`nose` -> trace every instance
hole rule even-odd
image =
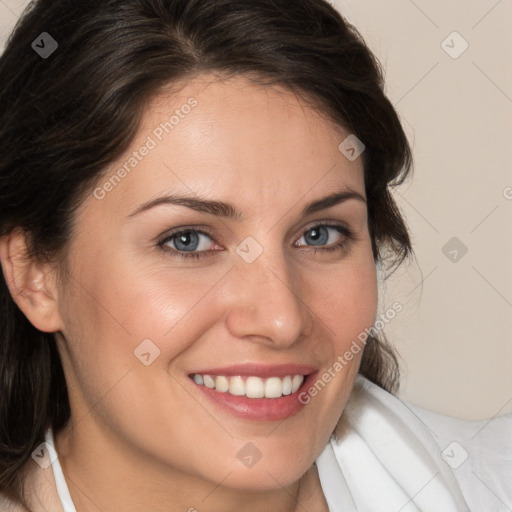
[[[291,267],[282,254],[274,255],[265,252],[251,264],[240,259],[236,262],[230,276],[229,289],[224,290],[230,297],[227,318],[227,327],[234,337],[247,339],[279,348],[283,348],[293,344],[311,331],[313,320],[312,304],[307,305],[307,297],[301,296],[305,289],[296,268]]]

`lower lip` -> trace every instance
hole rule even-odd
[[[197,384],[191,379],[193,384],[211,400],[219,406],[236,416],[247,420],[264,422],[281,421],[294,415],[301,411],[305,404],[301,403],[298,398],[300,394],[307,386],[314,374],[309,374],[304,380],[301,386],[295,393],[277,398],[248,398],[246,395],[240,396],[233,395],[227,392],[220,392],[202,385]]]

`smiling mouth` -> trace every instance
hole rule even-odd
[[[212,389],[220,393],[224,393],[236,396],[245,396],[249,398],[266,398],[273,399],[278,398],[296,393],[304,381],[305,376],[300,374],[290,375],[282,377],[277,377],[261,378],[257,376],[229,376],[201,374],[195,374],[190,375],[196,384]]]

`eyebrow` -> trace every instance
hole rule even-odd
[[[238,221],[244,220],[245,216],[230,203],[213,200],[201,199],[194,197],[175,194],[172,194],[159,197],[143,204],[130,214],[128,217],[132,217],[155,207],[163,205],[174,205],[183,206],[201,212]],[[347,201],[351,199],[355,199],[366,203],[366,199],[358,192],[351,189],[347,188],[342,190],[308,203],[302,210],[302,216],[306,216],[311,214]]]

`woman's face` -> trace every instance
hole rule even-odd
[[[69,389],[75,435],[86,437],[89,448],[121,465],[132,458],[147,475],[179,474],[237,489],[270,490],[296,481],[306,472],[326,444],[349,397],[358,369],[362,350],[333,369],[334,362],[348,351],[359,334],[374,323],[377,299],[376,276],[367,221],[362,159],[348,159],[337,147],[348,135],[284,89],[257,86],[239,77],[221,82],[204,75],[188,82],[177,92],[159,96],[148,106],[137,137],[79,209],[58,302],[63,334],[58,339]],[[335,202],[324,200],[338,193],[348,194]],[[316,384],[317,391],[311,397],[305,392]]]

